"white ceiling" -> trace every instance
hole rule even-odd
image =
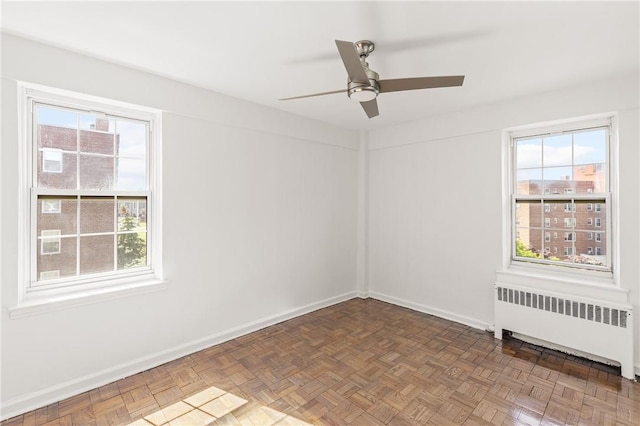
[[[3,2],[2,6],[2,27],[4,31],[175,79],[218,92],[352,129],[372,129],[506,99],[604,79],[639,70],[639,2],[483,2],[210,2]],[[335,39],[354,41],[368,38],[376,43],[376,49],[368,59],[369,65],[384,79],[437,75],[466,74],[464,85],[460,87],[380,94],[378,100],[381,115],[369,120],[359,106],[342,94],[287,101],[276,99],[346,88],[346,74],[334,43]]]

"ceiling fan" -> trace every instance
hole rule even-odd
[[[281,100],[291,100],[346,92],[350,98],[359,102],[369,118],[373,118],[379,114],[376,98],[381,93],[444,87],[462,86],[464,79],[464,75],[458,76],[440,76],[379,80],[379,74],[370,69],[366,60],[368,56],[375,48],[375,44],[368,40],[362,40],[354,43],[347,41],[335,40],[337,48],[348,74],[348,80],[347,89],[338,90],[280,99]]]

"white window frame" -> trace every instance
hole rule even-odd
[[[618,188],[618,129],[617,113],[606,113],[585,117],[568,119],[511,128],[503,130],[503,204],[503,266],[499,273],[499,278],[504,274],[515,277],[536,274],[564,282],[564,280],[575,280],[589,284],[597,283],[609,286],[617,284],[616,276],[619,269],[619,239],[618,220],[619,216],[617,192]],[[516,205],[513,193],[515,187],[514,138],[576,131],[596,127],[608,127],[609,142],[607,159],[608,189],[606,193],[594,194],[591,190],[584,194],[560,194],[554,189],[552,194],[543,194],[531,198],[543,198],[543,202],[586,201],[597,202],[601,199],[605,206],[608,236],[606,244],[607,267],[579,264],[550,262],[545,259],[521,259],[515,257],[514,230]]]
[[[17,304],[8,309],[12,319],[38,314],[96,301],[159,290],[167,287],[162,272],[162,170],[161,111],[155,109],[64,90],[19,81],[18,92],[20,121],[19,134],[20,143],[19,160],[19,192],[18,201],[20,237],[18,247],[19,275]],[[37,141],[35,137],[33,111],[34,103],[43,103],[107,116],[122,117],[149,122],[149,136],[147,156],[147,245],[148,267],[68,278],[55,278],[37,283],[37,257],[33,245],[40,242],[35,232],[38,212],[37,205],[38,195],[64,196],[74,191],[37,188],[37,172],[35,159],[37,159]],[[117,191],[99,191],[94,195],[115,196]]]

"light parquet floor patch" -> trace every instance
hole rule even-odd
[[[353,299],[290,320],[201,351],[124,379],[2,422],[0,426],[37,425],[156,425],[408,425],[421,424],[444,425],[640,425],[640,384],[621,378],[618,369],[511,339],[495,340],[492,334],[432,316],[371,299]]]

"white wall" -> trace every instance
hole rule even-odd
[[[2,332],[2,418],[31,409],[268,324],[356,295],[358,134],[123,67],[4,34],[2,41]],[[17,302],[18,186],[17,82],[21,80],[161,109],[163,113],[164,269],[168,289],[12,320],[6,310]]]
[[[5,35],[2,40],[1,248],[2,310],[2,417],[6,417],[50,402],[299,313],[358,295],[369,295],[482,328],[493,324],[493,285],[496,270],[501,267],[501,130],[506,127],[612,111],[620,113],[620,166],[621,286],[631,290],[630,298],[638,313],[640,302],[640,203],[638,79],[637,72],[585,87],[577,87],[364,133],[351,132],[130,69]],[[164,110],[164,261],[167,290],[12,320],[6,312],[17,301],[17,163],[18,153],[16,80],[42,84]],[[636,364],[640,358],[640,338],[636,338]],[[636,315],[636,332],[640,331],[640,315]]]
[[[502,128],[609,112],[619,112],[620,232],[620,254],[619,286],[630,290],[629,299],[635,310],[635,360],[637,372],[640,367],[640,271],[638,267],[640,252],[639,141],[639,83],[637,71],[584,87],[576,87],[432,118],[370,132],[369,137],[369,222],[369,287],[372,296],[442,316],[480,328],[492,327],[493,321],[493,287],[497,270],[502,267],[502,176]]]

